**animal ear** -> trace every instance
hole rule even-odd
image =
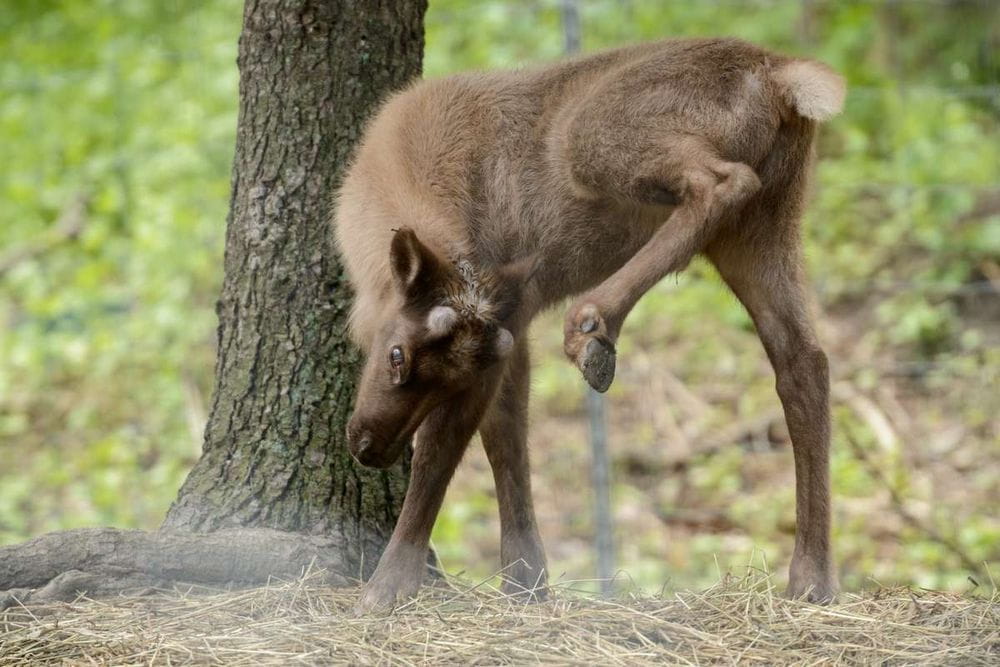
[[[458,313],[452,308],[448,306],[435,306],[429,313],[425,322],[429,339],[435,339],[442,338],[451,333],[458,320]]]
[[[508,356],[513,349],[514,345],[514,339],[512,333],[507,329],[502,327],[498,329],[494,345],[495,352],[498,358],[504,358]]]
[[[394,282],[397,288],[405,297],[410,298],[429,291],[440,272],[441,262],[432,251],[419,240],[412,229],[404,227],[396,230],[390,245],[390,264]]]

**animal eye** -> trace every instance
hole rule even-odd
[[[398,346],[394,346],[390,352],[390,364],[395,368],[399,368],[404,364],[405,356],[402,348]]]

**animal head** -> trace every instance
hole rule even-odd
[[[359,384],[354,411],[348,423],[347,440],[350,453],[363,465],[384,468],[397,461],[406,443],[430,411],[472,387],[484,372],[508,356],[515,346],[512,323],[530,267],[523,263],[479,274],[468,261],[449,262],[422,243],[411,229],[397,229],[390,245],[390,265],[396,304],[368,345],[368,354]]]

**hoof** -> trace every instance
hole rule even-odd
[[[587,343],[577,359],[577,365],[589,385],[595,390],[602,393],[606,392],[614,379],[616,364],[616,354],[614,346],[608,341],[597,338],[592,338]]]
[[[793,556],[789,571],[789,580],[788,587],[785,593],[786,598],[806,601],[811,603],[823,605],[835,603],[839,589],[838,583],[828,562],[830,557],[822,555],[814,559]]]
[[[374,591],[364,590],[361,597],[352,609],[352,616],[356,618],[378,616],[387,616],[392,613],[396,605],[396,600],[395,595],[388,595],[380,594]]]
[[[784,596],[788,599],[801,600],[820,605],[827,605],[835,603],[838,593],[838,586],[832,577],[818,578],[811,583],[792,578]]]
[[[797,593],[790,588],[785,593],[784,598],[794,600],[803,600],[807,602],[819,605],[829,605],[836,602],[836,593],[830,590],[819,590],[812,588],[807,591]]]

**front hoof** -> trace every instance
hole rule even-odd
[[[814,585],[803,588],[789,586],[785,593],[786,599],[799,600],[803,600],[814,604],[823,605],[827,605],[832,604],[836,601],[837,593],[835,588],[826,586],[818,587]]]
[[[602,393],[606,392],[612,383],[615,375],[616,363],[616,352],[614,347],[608,340],[595,337],[588,341],[576,361],[577,366],[590,386],[595,390]]]
[[[354,617],[375,616],[387,616],[392,612],[396,605],[396,596],[394,591],[383,590],[379,587],[366,586],[363,590],[360,598],[354,606],[352,612]]]
[[[834,603],[839,592],[836,580],[831,576],[824,576],[817,573],[812,576],[801,576],[791,575],[785,597],[789,599],[802,600],[815,604],[826,605]]]
[[[418,561],[415,567],[398,570],[376,571],[371,578],[364,586],[359,600],[354,607],[354,616],[377,615],[387,615],[393,611],[399,602],[415,596],[422,582],[422,576],[424,561]]]

